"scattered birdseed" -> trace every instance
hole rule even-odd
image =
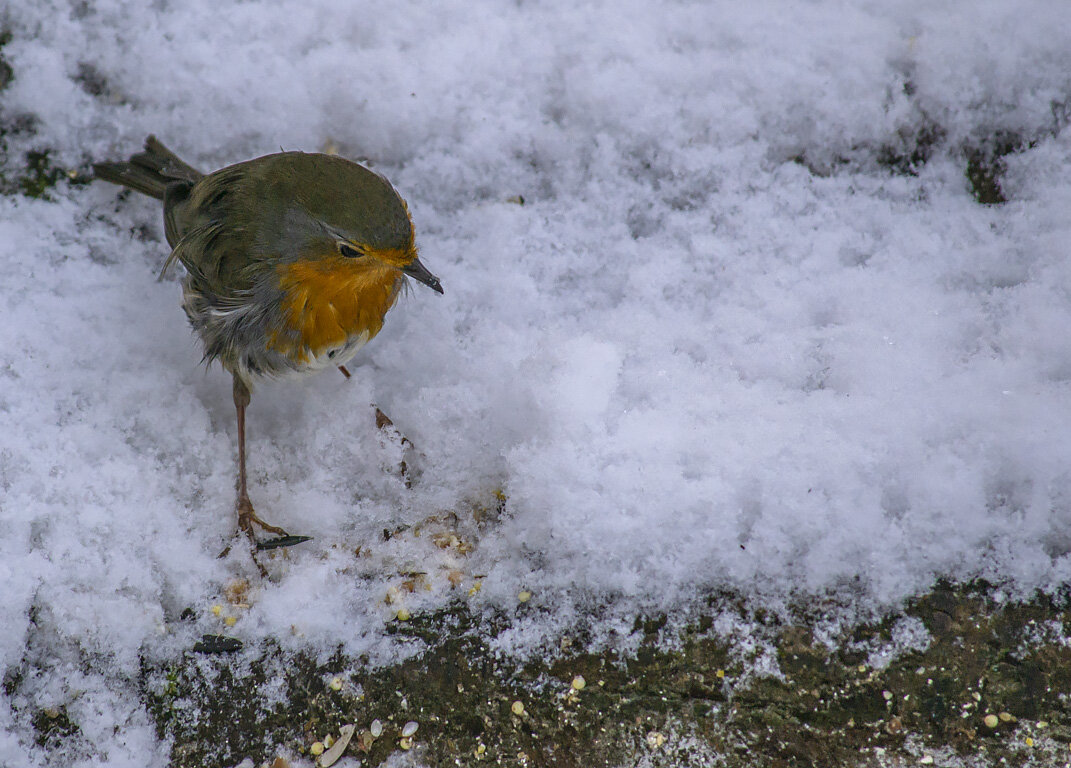
[[[329,750],[335,742],[334,735],[328,734],[323,740],[325,747]]]
[[[520,716],[524,714],[525,710],[523,703],[518,700],[513,702],[511,706],[511,710],[514,715]]]
[[[1024,741],[1025,745],[1028,747],[1033,747],[1034,745],[1034,740],[1030,737],[1026,737]]]
[[[401,736],[405,738],[412,737],[417,731],[419,726],[417,722],[413,721],[409,721],[402,727]]]
[[[477,758],[482,758],[482,757],[486,751],[486,746],[482,743],[477,746],[475,750],[475,754]]]
[[[404,750],[408,750],[412,748],[412,739],[404,737],[399,740],[399,744],[400,748]]]
[[[310,753],[315,756],[319,756],[324,752],[325,748],[324,743],[317,741],[312,744],[310,748]]]
[[[229,616],[224,619],[225,626],[231,627],[237,623],[237,618],[233,616]]]
[[[328,686],[335,691],[340,691],[343,686],[343,680],[339,677],[334,677]]]
[[[999,719],[1003,722],[1012,722],[1015,720],[1014,716],[1009,713],[1005,711],[998,713]]]
[[[647,734],[646,740],[649,746],[653,749],[660,748],[665,742],[665,736],[659,732],[652,731]]]
[[[983,721],[986,726],[991,729],[996,728],[999,722],[998,717],[992,714],[988,714],[984,717]]]
[[[322,768],[328,768],[336,762],[344,753],[352,737],[355,730],[355,724],[348,724],[341,727],[339,737],[321,757],[319,763]]]
[[[571,685],[572,689],[577,690],[577,691],[581,690],[586,686],[586,682],[583,676],[578,675],[573,678]]]
[[[883,698],[887,701],[891,701],[892,697],[893,699],[893,695],[890,691],[886,690],[885,689],[882,693]]]
[[[722,669],[717,669],[715,674],[716,678],[720,680],[725,678],[726,674],[724,670]]]
[[[396,619],[403,622],[408,620],[412,617],[409,611],[403,608],[396,611]]]
[[[382,735],[383,731],[383,723],[378,719],[374,719],[371,724],[369,730],[371,734],[374,738],[378,738]]]
[[[1039,729],[1043,729],[1047,727],[1048,723],[1045,721],[1038,721],[1035,726]]]
[[[531,592],[524,590],[519,593],[517,598],[519,602],[524,603],[530,600],[532,596]]]
[[[213,615],[217,616],[221,615],[222,611],[222,607],[219,603],[214,605],[212,605],[210,610]]]
[[[482,581],[476,581],[473,585],[468,592],[469,596],[473,596],[477,594],[481,590],[482,586]]]
[[[926,764],[926,765],[934,763],[934,758],[929,755],[924,755],[920,760],[920,764]]]

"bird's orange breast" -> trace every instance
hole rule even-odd
[[[404,278],[396,268],[377,262],[363,264],[338,256],[279,265],[278,271],[279,285],[283,292],[281,304],[281,326],[269,334],[268,347],[298,362],[308,364],[328,351],[346,346],[356,337],[364,336],[366,342],[381,330],[385,314],[394,304]]]

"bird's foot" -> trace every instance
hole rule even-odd
[[[238,531],[237,536],[244,534],[250,546],[253,559],[262,576],[267,576],[267,572],[263,565],[257,560],[256,555],[258,551],[268,550],[293,546],[312,539],[308,536],[290,535],[285,529],[266,523],[257,516],[248,497],[240,497],[235,505],[238,516]],[[276,535],[276,538],[261,541],[256,538],[255,527]],[[218,557],[226,557],[232,548],[230,543]]]
[[[239,498],[236,504],[236,511],[238,515],[238,528],[255,541],[254,525],[269,533],[282,537],[290,536],[283,528],[266,523],[257,516],[248,497],[244,496]]]
[[[404,456],[410,456],[415,453],[415,449],[411,441],[397,429],[392,420],[379,408],[375,407],[376,426],[386,439],[399,441]],[[411,488],[412,484],[411,472],[407,461],[404,457],[399,463],[394,471],[400,476],[407,488]]]

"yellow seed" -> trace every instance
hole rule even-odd
[[[403,608],[397,611],[396,616],[397,621],[407,621],[412,617],[409,611]]]
[[[1005,711],[1003,711],[998,714],[999,719],[1003,722],[1011,722],[1015,719],[1013,715]]]
[[[310,753],[315,756],[319,756],[324,752],[325,748],[324,743],[317,741],[312,744],[310,748]]]
[[[477,594],[481,590],[482,586],[482,581],[476,581],[473,585],[468,592],[469,596],[473,596]]]
[[[715,674],[716,674],[717,679],[724,679],[726,674],[724,670],[722,669],[718,669]]]
[[[866,665],[862,664],[858,666],[858,672],[861,673],[865,673],[867,668],[866,669]]]
[[[992,714],[988,714],[984,717],[983,721],[986,726],[987,727],[992,729],[997,727],[999,721],[997,716]]]
[[[578,691],[583,689],[586,685],[586,682],[583,676],[578,675],[573,678],[571,685],[573,689]]]
[[[408,750],[412,748],[412,738],[404,737],[399,740],[399,744],[400,748],[404,750]]]
[[[660,732],[652,731],[646,735],[646,740],[650,748],[659,748],[664,744],[665,738]]]
[[[335,691],[341,690],[343,686],[343,682],[340,677],[336,677],[332,679],[330,684],[330,688]]]
[[[211,606],[211,613],[216,616],[221,615],[222,611],[222,607],[219,603]]]
[[[511,710],[514,715],[520,716],[524,714],[525,710],[523,703],[518,700],[513,702],[511,706]]]
[[[483,756],[486,751],[486,746],[481,743],[476,747],[475,751],[475,755],[478,759],[482,759]]]
[[[1031,737],[1026,737],[1025,739],[1025,743],[1027,747],[1033,747],[1034,745],[1034,741]]]
[[[531,592],[524,590],[519,593],[517,598],[519,602],[524,603],[530,600],[532,596]]]
[[[237,623],[237,618],[233,616],[229,616],[224,619],[225,626],[231,627]]]
[[[1035,724],[1037,728],[1042,729],[1046,728],[1049,724],[1045,721],[1039,721]]]

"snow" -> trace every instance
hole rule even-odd
[[[1069,97],[1071,93],[1071,17],[1062,3],[953,2],[667,3],[318,2],[53,3],[8,6],[3,56],[15,71],[2,103],[7,142],[9,170],[32,148],[51,148],[53,162],[73,165],[128,156],[150,132],[205,170],[288,147],[315,151],[330,143],[386,174],[411,204],[423,260],[444,282],[442,298],[417,285],[389,316],[383,333],[356,357],[350,382],[335,374],[258,388],[249,413],[251,495],[262,517],[315,540],[268,562],[271,580],[259,580],[248,557],[216,558],[232,530],[235,436],[228,375],[204,371],[180,307],[177,280],[155,281],[166,252],[157,204],[101,184],[57,187],[46,200],[0,197],[0,528],[0,667],[24,675],[17,692],[0,698],[0,764],[45,763],[25,715],[32,707],[68,706],[89,755],[70,755],[70,765],[142,765],[165,753],[136,699],[138,658],[172,658],[221,623],[207,610],[237,578],[254,586],[229,635],[331,653],[338,645],[384,663],[406,652],[382,632],[399,604],[419,612],[465,598],[475,607],[511,609],[523,588],[542,609],[499,638],[504,650],[525,653],[602,605],[598,642],[623,642],[636,611],[683,611],[714,589],[730,589],[774,605],[796,594],[846,594],[858,611],[884,611],[941,577],[989,577],[1017,595],[1071,579],[1071,344]],[[967,187],[964,150],[1008,134],[1029,145],[1006,159],[1003,206],[979,206]],[[914,177],[880,165],[883,151],[910,155],[924,134],[938,141]],[[415,445],[415,455],[374,428],[373,401]],[[437,547],[431,534],[451,531],[475,550]],[[409,572],[426,572],[428,590],[400,588]],[[411,490],[393,469],[403,457],[414,467]]]

